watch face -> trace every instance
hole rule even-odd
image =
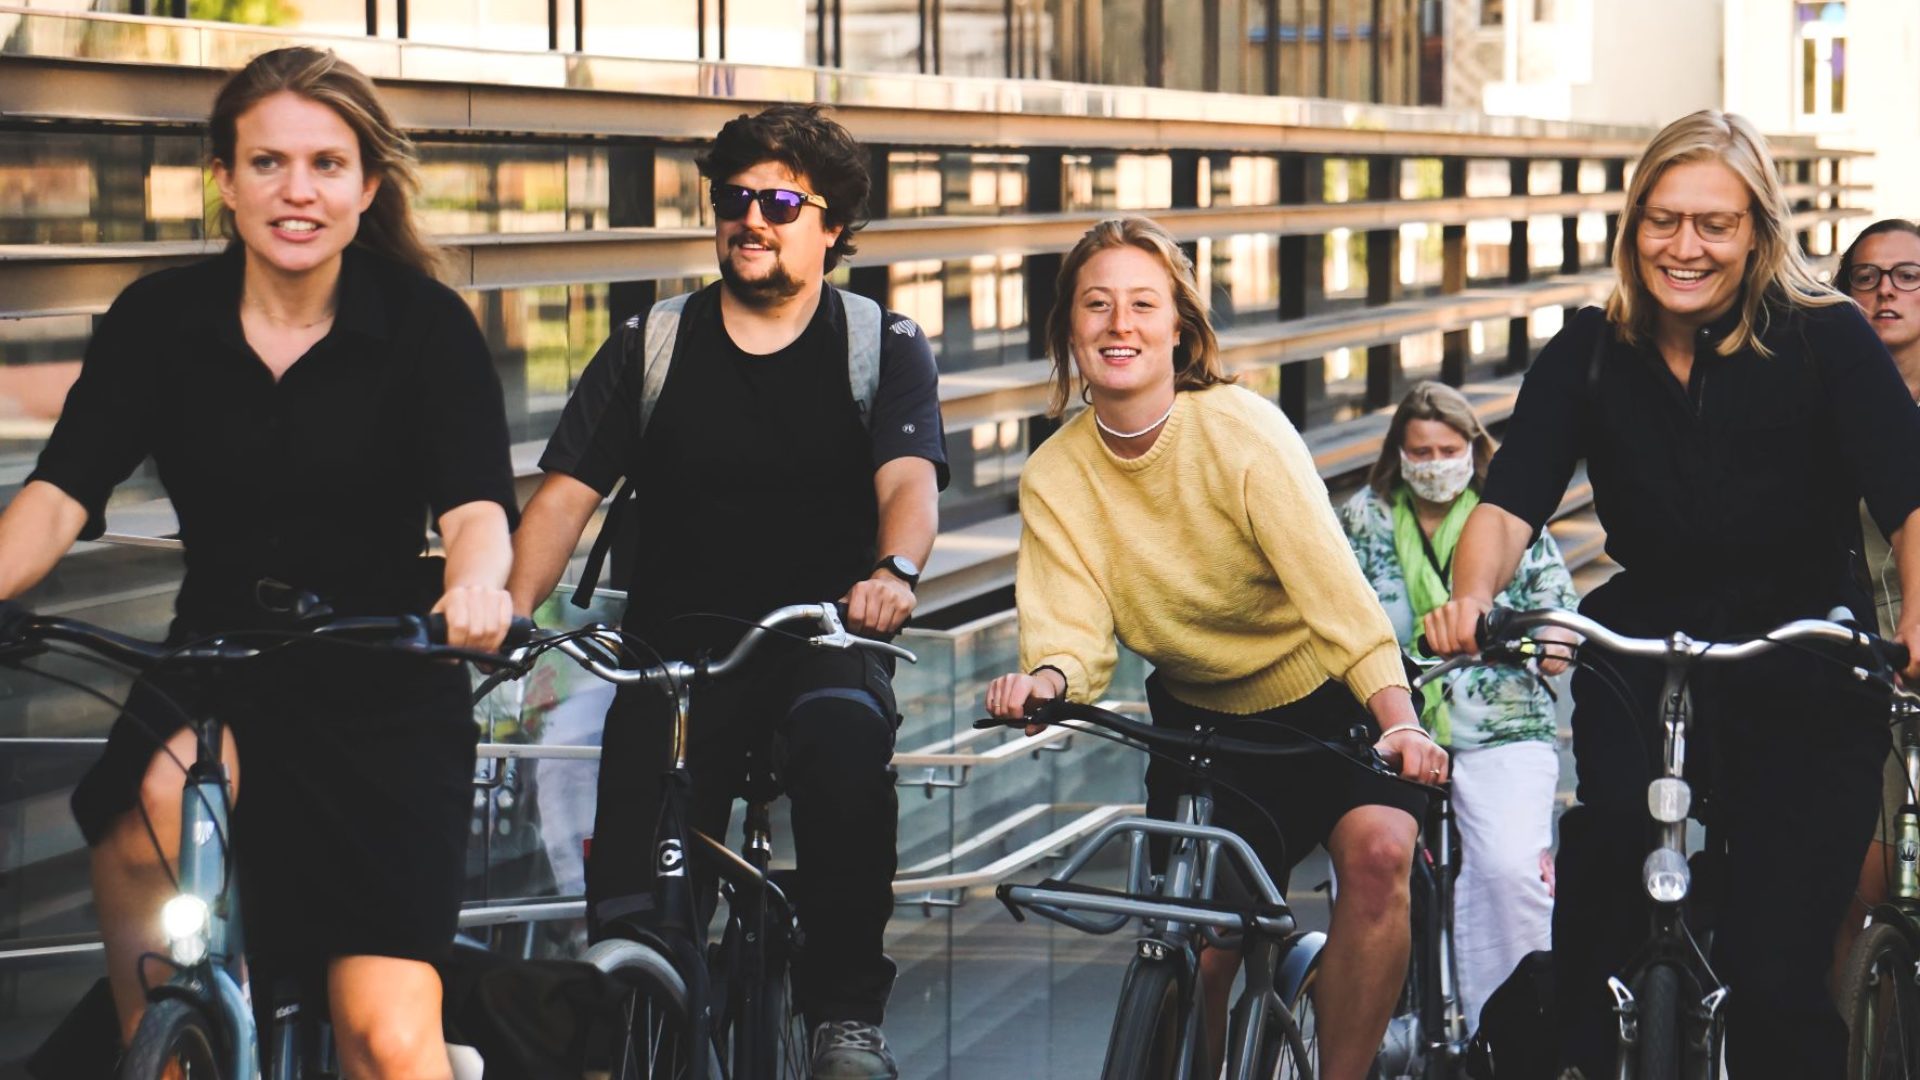
[[[890,565],[908,578],[918,578],[922,572],[915,562],[905,556],[895,555],[887,560]]]

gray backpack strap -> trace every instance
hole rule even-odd
[[[663,391],[677,339],[682,311],[691,293],[674,296],[654,303],[647,317],[644,339],[645,346],[640,419],[640,433],[644,435],[652,412]]]
[[[873,403],[877,396],[880,374],[881,335],[883,331],[884,313],[880,305],[867,297],[844,289],[838,290],[843,303],[847,323],[848,366],[850,387],[863,427],[871,427],[870,416]]]

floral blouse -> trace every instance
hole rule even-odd
[[[1531,670],[1492,666],[1461,669],[1447,678],[1453,748],[1471,750],[1531,740],[1550,742],[1555,738],[1556,721],[1553,704]],[[1371,583],[1401,642],[1410,639],[1414,619],[1405,579],[1396,554],[1391,506],[1366,486],[1342,506],[1340,516],[1363,573]],[[1538,541],[1526,551],[1511,584],[1495,603],[1512,609],[1574,608],[1579,600],[1554,539],[1543,530]]]

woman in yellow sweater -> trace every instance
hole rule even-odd
[[[1018,566],[1021,672],[1001,676],[988,687],[987,711],[1011,719],[1047,698],[1096,701],[1108,686],[1120,640],[1154,664],[1147,697],[1156,724],[1179,727],[1240,725],[1234,735],[1256,739],[1279,723],[1336,740],[1358,721],[1382,732],[1376,747],[1410,779],[1436,783],[1447,776],[1447,756],[1423,733],[1412,705],[1392,627],[1355,561],[1304,443],[1280,410],[1225,376],[1189,260],[1163,228],[1144,218],[1103,221],[1088,232],[1063,263],[1046,337],[1054,367],[1053,416],[1063,412],[1077,370],[1088,405],[1035,452],[1022,474],[1020,502],[1024,528]],[[1282,884],[1291,865],[1316,843],[1327,846],[1340,882],[1317,997],[1323,1075],[1335,1079],[1366,1076],[1404,978],[1409,942],[1407,880],[1423,797],[1416,788],[1321,755],[1249,763],[1217,763],[1217,822],[1246,836]],[[1240,958],[1214,949],[1201,958],[1212,1031],[1222,1031],[1226,995]],[[1147,771],[1150,812],[1169,817],[1182,785],[1176,768],[1156,762]],[[1285,832],[1277,837],[1264,815],[1226,790],[1230,786],[1256,798]]]

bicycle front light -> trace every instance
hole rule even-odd
[[[1686,781],[1678,778],[1663,777],[1653,780],[1647,789],[1647,801],[1650,814],[1656,821],[1667,824],[1676,824],[1686,820],[1690,811],[1691,795],[1690,787]]]
[[[1680,852],[1664,847],[1650,852],[1643,866],[1643,882],[1649,896],[1657,902],[1670,904],[1679,902],[1687,896],[1690,886],[1690,871],[1685,858]]]
[[[206,901],[195,895],[181,894],[168,901],[163,907],[161,913],[162,929],[168,941],[170,955],[175,962],[184,966],[197,964],[206,957],[208,950],[208,932],[210,924],[210,911]]]

